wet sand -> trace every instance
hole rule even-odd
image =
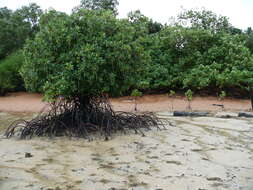
[[[5,97],[0,97],[0,111],[5,112],[39,112],[47,103],[42,101],[42,94],[24,93],[12,93]],[[166,95],[146,95],[138,99],[137,103],[139,103],[137,107],[139,111],[148,111],[155,112],[159,111],[186,110],[188,105],[188,103],[184,96],[178,96],[174,98],[170,98]],[[217,106],[213,106],[213,104],[224,104],[225,110],[234,111],[246,111],[250,110],[251,106],[250,100],[245,100],[228,98],[223,101],[219,101],[216,97],[203,97],[195,96],[191,102],[191,106],[192,110],[205,111],[219,111],[223,108]],[[114,98],[110,99],[114,109],[122,111],[134,111],[134,100],[130,97],[124,97],[120,98]]]
[[[159,116],[168,118],[175,126],[167,126],[166,130],[159,131],[155,129],[147,132],[145,137],[134,134],[123,135],[119,134],[114,136],[110,141],[96,140],[89,142],[82,139],[69,139],[65,137],[51,139],[45,138],[37,138],[30,140],[21,140],[0,138],[0,190],[7,190],[121,190],[217,190],[253,190],[253,119],[226,119],[210,117],[202,118],[183,118],[171,117],[169,113],[162,112]],[[0,113],[0,122],[8,117],[10,122],[18,116],[6,113]],[[25,153],[30,153],[32,157],[25,157]]]
[[[165,95],[151,95],[142,97],[138,101],[138,111],[155,111],[161,117],[168,118],[174,126],[167,126],[165,130],[159,131],[155,129],[145,132],[145,137],[130,133],[126,135],[118,134],[113,136],[111,140],[107,141],[95,139],[90,142],[83,139],[70,139],[66,137],[56,138],[35,138],[31,140],[5,139],[2,134],[10,123],[21,118],[27,119],[31,118],[46,105],[40,94],[16,93],[9,96],[0,98],[0,190],[134,190],[253,190],[253,119],[233,118],[228,119],[213,117],[191,118],[171,117],[172,105],[173,100],[173,110],[186,110],[187,104],[183,97],[178,96],[172,100]],[[211,105],[224,103],[226,110],[237,116],[236,112],[249,110],[251,106],[249,100],[243,100],[227,99],[221,102],[214,97],[195,97],[191,104],[193,110],[210,111],[214,113],[222,109]],[[133,111],[135,102],[129,97],[110,99],[115,110]],[[228,114],[223,112],[216,115]]]

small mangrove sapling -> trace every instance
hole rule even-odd
[[[187,109],[192,110],[191,106],[191,102],[193,98],[193,93],[190,89],[185,92],[186,99],[187,97],[188,104]]]
[[[221,91],[219,95],[219,102],[220,100],[222,105],[222,109],[223,111],[225,107],[224,104],[224,100],[226,96],[226,92],[225,91]]]
[[[174,107],[173,103],[176,93],[175,91],[171,90],[170,91],[168,94],[169,97],[172,98],[171,101],[171,111],[175,110],[174,109]]]
[[[135,108],[134,106],[134,111],[137,111],[137,101],[138,97],[142,96],[142,92],[136,89],[132,91],[131,96],[134,97],[134,102]]]

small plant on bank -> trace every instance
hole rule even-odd
[[[185,92],[186,99],[187,97],[188,104],[187,108],[188,110],[192,110],[191,106],[191,102],[193,98],[193,93],[190,89]]]
[[[134,102],[135,108],[134,106],[134,111],[137,111],[137,101],[138,97],[141,97],[142,96],[142,92],[136,89],[132,91],[131,96],[134,97]]]
[[[222,109],[223,111],[225,107],[224,104],[224,100],[226,96],[226,92],[225,91],[221,91],[219,95],[219,101],[221,101]]]
[[[174,104],[173,106],[175,96],[176,94],[176,92],[172,90],[170,90],[170,93],[169,91],[168,95],[171,99],[172,97],[171,102],[171,111],[175,110],[174,109]]]

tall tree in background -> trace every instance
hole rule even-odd
[[[37,4],[33,3],[32,3],[27,6],[23,6],[22,8],[17,10],[16,13],[17,14],[22,18],[24,22],[28,22],[30,24],[32,35],[34,35],[37,31],[38,33],[39,25],[39,20],[41,16],[43,13],[42,9]]]
[[[9,9],[6,7],[2,7],[4,8],[0,8],[0,60],[6,56],[15,46],[16,40],[15,41],[16,32],[15,25],[14,25],[12,20],[13,12]]]
[[[206,30],[210,30],[214,32],[220,32],[222,31],[229,32],[231,26],[227,17],[223,16],[219,16],[213,12],[208,10],[203,9],[201,10],[190,10],[182,12],[177,18],[178,23],[182,25],[189,26],[193,28],[203,29]]]
[[[2,7],[1,9],[0,7],[0,19],[5,19],[3,18],[8,19],[11,17],[12,14],[12,11],[6,7]]]
[[[119,3],[118,4],[118,0],[81,0],[81,1],[80,5],[76,8],[74,9],[77,10],[81,8],[87,9],[90,10],[108,10],[112,11],[114,15],[117,15],[118,13],[117,7]]]
[[[246,37],[245,36],[246,40],[245,38],[246,42],[246,46],[250,49],[251,53],[253,53],[253,31],[251,27],[247,28],[247,29],[245,33]]]
[[[15,11],[13,11],[5,7],[0,8],[0,95],[3,95],[8,92],[19,90],[23,90],[23,81],[19,72],[19,70],[22,65],[24,60],[22,51],[18,50],[22,48],[25,42],[29,38],[33,38],[39,29],[38,21],[42,13],[42,11],[38,5],[33,3],[23,7]]]
[[[142,14],[139,9],[135,11],[132,11],[128,13],[128,20],[136,29],[136,34],[139,35],[144,35],[156,33],[162,30],[163,26],[161,23],[156,22]]]
[[[4,8],[0,8],[0,59],[2,59],[13,52],[14,51],[22,47],[25,42],[26,38],[33,37],[38,30],[38,22],[39,18],[42,13],[42,11],[39,6],[33,3],[28,6],[24,6],[20,9],[13,11],[5,7]]]

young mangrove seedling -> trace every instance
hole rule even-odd
[[[223,111],[225,108],[224,104],[224,100],[226,96],[226,92],[225,91],[221,91],[219,95],[219,101],[221,101],[221,102],[222,107],[221,105]]]
[[[187,97],[188,104],[187,108],[188,110],[192,110],[191,106],[191,102],[193,98],[193,93],[190,89],[185,92],[186,99]]]
[[[174,109],[174,107],[173,103],[176,93],[175,91],[171,90],[170,91],[168,94],[169,97],[172,98],[171,101],[171,111],[175,110]]]
[[[134,97],[134,105],[135,103],[134,111],[137,111],[137,101],[138,97],[142,96],[142,92],[137,89],[136,89],[132,91],[131,96]]]

